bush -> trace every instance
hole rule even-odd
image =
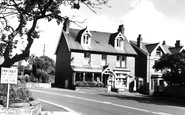
[[[103,83],[99,83],[95,81],[76,81],[76,85],[74,86],[81,87],[103,87],[105,85]]]
[[[17,85],[10,85],[9,100],[9,104],[16,103],[24,103],[29,102],[33,100],[34,100],[30,91],[26,88],[25,87],[25,86],[19,84]],[[0,84],[0,104],[4,106],[5,107],[6,107],[7,95],[7,84]]]

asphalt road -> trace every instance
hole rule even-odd
[[[151,98],[144,96],[136,96],[120,94],[112,93],[93,93],[77,91],[62,89],[50,88],[52,89],[29,89],[33,92],[32,93],[36,98],[40,99],[43,104],[43,110],[50,111],[74,111],[79,113],[83,115],[185,115],[185,106],[184,102],[182,102],[161,98]]]

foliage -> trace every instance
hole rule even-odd
[[[32,96],[30,91],[26,88],[23,86],[19,84],[17,85],[12,85],[11,84],[10,89],[9,104],[16,103],[24,103],[34,100]],[[0,104],[4,106],[4,107],[6,106],[7,90],[7,84],[0,84]]]
[[[88,8],[94,11],[93,9],[100,5],[105,4],[106,4],[108,0],[96,0],[92,2],[91,0],[1,0],[0,3],[0,37],[2,41],[1,40],[0,51],[0,56],[3,56],[5,60],[3,64],[0,66],[5,67],[9,67],[13,65],[14,63],[24,59],[29,56],[30,50],[31,47],[34,40],[34,39],[39,38],[38,21],[45,19],[49,21],[55,20],[59,24],[63,22],[66,18],[65,16],[61,16],[62,13],[66,11],[60,11],[60,6],[63,5],[67,5],[71,6],[72,9],[79,9],[80,7],[80,3],[81,3],[85,4]],[[21,49],[21,53],[13,54],[13,50],[17,48],[19,42],[25,44],[25,47]]]
[[[39,82],[46,83],[53,81],[54,81],[53,78],[54,78],[55,70],[55,63],[53,59],[52,59],[47,56],[42,56],[40,57],[35,57],[30,60],[32,61],[30,61],[33,67],[32,68],[32,72],[35,78],[37,78]]]
[[[158,70],[162,70],[163,74],[163,77],[168,84],[175,85],[185,85],[185,53],[178,53],[174,54],[167,54],[162,56],[159,60],[153,67],[154,69]]]
[[[94,81],[76,81],[75,86],[80,87],[103,87],[104,85],[104,84],[100,82],[101,83]]]

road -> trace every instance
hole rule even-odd
[[[75,91],[63,89],[52,88],[50,89],[30,89],[32,92],[33,96],[39,99],[46,104],[46,103],[50,103],[52,105],[56,105],[58,108],[63,107],[68,110],[71,110],[79,113],[83,115],[184,115],[185,113],[185,104],[182,102],[160,98],[151,98],[144,96],[133,96],[121,94],[111,93],[95,93],[97,94],[78,91]],[[55,108],[59,111],[60,109]]]

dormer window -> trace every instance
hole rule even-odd
[[[88,35],[84,35],[83,38],[83,44],[84,44],[88,45],[89,43],[89,36]]]
[[[119,33],[117,37],[115,39],[115,48],[122,49],[124,48],[124,41],[123,37],[121,33]]]
[[[87,30],[86,29],[82,35],[81,40],[81,44],[84,45],[90,45],[91,39],[91,35],[89,31]]]

